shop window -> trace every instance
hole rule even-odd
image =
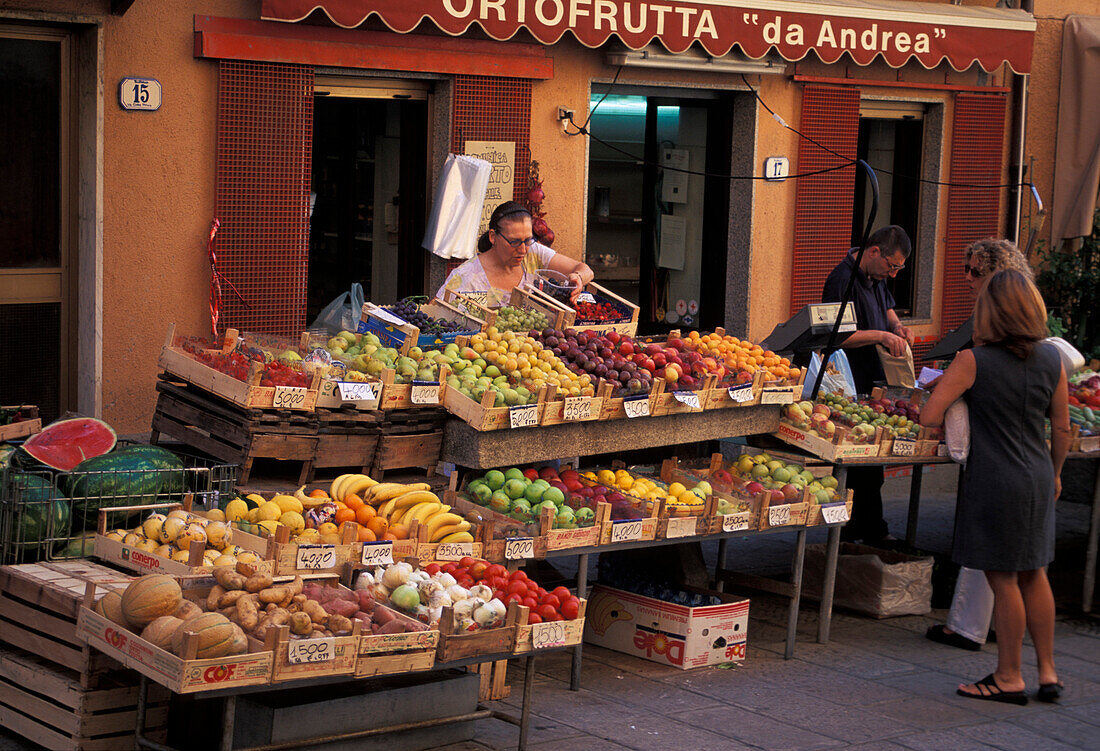
[[[729,181],[665,168],[671,166],[719,175],[730,173],[732,103],[730,95],[715,94],[710,99],[620,88],[612,92],[597,84],[592,90],[589,157],[586,260],[594,270],[598,282],[640,306],[641,329],[645,334],[677,328],[712,328],[724,324],[726,255],[729,221]]]
[[[901,317],[912,316],[915,311],[917,270],[921,263],[920,210],[920,185],[924,132],[924,105],[916,103],[865,101],[861,102],[858,138],[857,156],[876,171],[880,191],[878,208],[872,230],[891,225],[901,226],[908,233],[914,249],[904,268],[887,283],[897,303],[896,310]],[[863,174],[858,174],[855,183],[851,244],[854,248],[861,243],[872,202],[868,182]]]

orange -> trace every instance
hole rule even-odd
[[[371,530],[364,526],[358,525],[357,541],[362,542],[372,542],[377,539],[375,534]]]
[[[376,515],[367,521],[367,526],[378,538],[388,530],[389,522],[384,518]]]
[[[390,541],[395,541],[398,539],[392,533],[386,532],[378,539]]]
[[[387,534],[394,537],[392,538],[402,540],[408,538],[408,530],[405,525],[398,523],[389,527]]]
[[[343,499],[344,504],[350,509],[357,512],[364,504],[364,502],[360,496],[354,493],[347,496]]]
[[[362,525],[366,525],[376,514],[375,509],[369,505],[364,504],[356,509],[356,521]]]
[[[310,491],[309,496],[311,498],[328,498],[328,493],[321,489],[314,489]]]
[[[346,507],[338,510],[335,515],[335,521],[337,525],[350,521],[355,521],[356,517],[356,512]]]
[[[326,522],[317,527],[319,534],[334,534],[338,533],[338,529],[336,525],[331,522]]]

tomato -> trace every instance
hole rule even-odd
[[[503,590],[508,585],[508,581],[505,577],[499,576],[492,576],[485,579],[486,583],[493,588]]]
[[[560,616],[552,605],[542,604],[537,609],[537,615],[544,621],[550,622],[548,621],[560,620]]]
[[[506,596],[505,593],[500,590],[495,590],[493,594],[494,598],[503,601],[501,602],[505,601]]]
[[[528,596],[523,598],[521,604],[527,607],[533,611],[537,611],[538,603],[533,597]]]
[[[447,562],[441,569],[442,572],[454,575],[455,571],[459,569],[455,562]]]
[[[561,602],[563,602],[572,595],[569,589],[563,586],[557,586],[552,592],[552,594],[558,597]]]
[[[526,584],[524,582],[512,581],[507,584],[505,591],[508,595],[519,594],[521,598],[526,596],[527,590]]]
[[[538,599],[538,594],[539,588],[537,584],[528,580],[527,587],[528,595],[534,598]]]
[[[469,569],[477,560],[468,556],[464,556],[459,560],[458,565],[462,568]]]
[[[528,616],[528,625],[532,625],[542,623],[543,619],[535,612],[531,612]]]
[[[424,571],[428,574],[433,576],[441,571],[441,567],[436,563],[431,563],[424,568]]]
[[[489,577],[497,577],[506,578],[508,575],[507,569],[501,564],[490,564],[486,570],[484,576]]]
[[[569,620],[577,619],[579,612],[579,607],[580,603],[578,598],[571,596],[561,603],[560,611],[564,619]]]
[[[471,588],[474,584],[474,580],[469,576],[465,574],[458,574],[460,575],[455,575],[456,583],[461,586],[467,589]]]
[[[507,594],[503,601],[506,606],[513,602],[516,602],[522,605],[522,600],[521,596],[517,593],[510,593],[512,594]]]
[[[540,605],[548,605],[556,609],[560,607],[562,603],[559,597],[554,594],[547,594],[540,598]]]
[[[542,587],[538,587],[537,592],[538,590],[538,597],[540,601],[544,599],[548,594],[546,590]]]
[[[508,577],[513,581],[522,581],[526,582],[529,578],[523,570],[517,570]]]

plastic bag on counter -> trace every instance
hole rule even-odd
[[[313,322],[309,328],[315,330],[324,330],[333,335],[341,331],[355,331],[360,319],[365,298],[363,287],[357,282],[352,284],[350,290],[337,297],[324,308]]]
[[[843,350],[837,350],[830,358],[821,384],[820,393],[839,393],[848,398],[854,398],[856,394],[854,379],[849,362]],[[803,393],[801,399],[809,400],[820,367],[822,356],[814,351],[807,371]]]
[[[476,247],[488,183],[492,168],[489,162],[470,156],[450,154],[444,164],[432,206],[422,246],[440,257],[466,260],[476,256]]]

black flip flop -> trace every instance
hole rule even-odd
[[[991,674],[973,684],[980,690],[977,694],[964,691],[961,688],[957,689],[957,694],[964,697],[975,699],[1000,702],[1023,706],[1028,703],[1028,698],[1023,691],[1003,691],[996,683],[994,674]]]
[[[970,651],[979,651],[982,645],[955,632],[947,633],[945,626],[941,624],[930,626],[926,632],[926,638],[942,644]]]
[[[1064,690],[1064,684],[1060,681],[1052,683],[1040,684],[1036,697],[1039,701],[1047,703],[1057,703],[1060,699]]]

